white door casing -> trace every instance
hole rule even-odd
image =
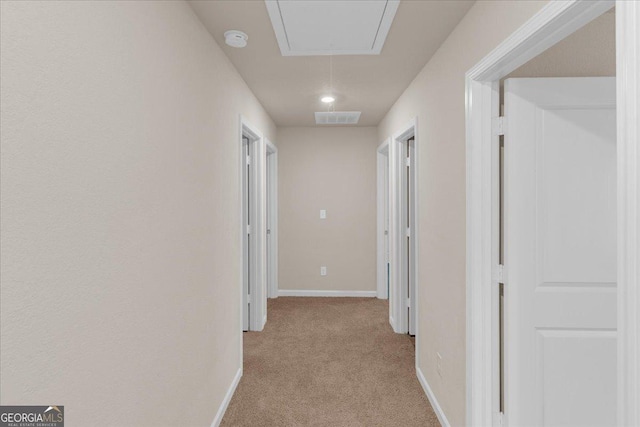
[[[389,251],[389,151],[389,140],[385,140],[377,149],[377,298],[382,299],[389,299],[388,273]]]
[[[403,128],[391,138],[389,146],[389,276],[390,283],[389,294],[390,323],[396,333],[409,333],[417,335],[418,325],[416,320],[418,315],[418,295],[419,291],[417,286],[418,268],[418,243],[418,194],[417,187],[419,173],[418,162],[419,143],[417,137],[417,119],[413,119]],[[407,142],[410,138],[414,138],[409,169],[407,165]],[[410,235],[410,250],[407,244],[407,230]],[[409,185],[408,178],[412,181],[413,185]],[[408,201],[414,202],[409,206]],[[408,285],[412,287],[409,292]]]
[[[389,292],[389,299],[390,323],[395,333],[406,333],[402,315],[404,305],[401,290],[401,285],[402,278],[399,266],[401,260],[402,228],[400,224],[401,218],[400,206],[401,204],[401,189],[399,183],[399,176],[402,170],[400,149],[394,137],[390,142],[388,155],[389,159],[389,227],[388,235],[389,239],[389,279],[390,283]]]
[[[618,426],[640,425],[640,2],[616,0],[616,71],[617,95],[618,207]]]
[[[251,251],[250,249],[251,245],[249,229],[251,205],[250,172],[250,142],[249,138],[242,135],[241,163],[240,167],[241,171],[241,179],[242,193],[241,197],[242,215],[241,214],[242,254],[243,263],[242,272],[242,331],[248,331],[250,320],[249,303],[251,273],[250,258]]]
[[[267,187],[267,277],[268,281],[267,286],[267,294],[269,298],[277,298],[278,294],[278,190],[277,172],[278,164],[278,157],[277,148],[269,140],[265,139],[267,151],[266,167]]]
[[[266,159],[266,142],[259,130],[254,127],[240,115],[240,140],[242,145],[240,165],[242,187],[241,218],[242,254],[243,258],[242,285],[242,330],[261,331],[264,327],[267,317],[266,307],[267,289],[267,243],[266,232],[267,228]]]
[[[405,295],[408,302],[406,307],[407,327],[407,332],[411,335],[416,335],[416,306],[417,302],[415,298],[416,280],[416,261],[415,252],[417,236],[415,233],[415,227],[417,220],[415,216],[417,198],[415,174],[415,165],[416,161],[415,152],[415,137],[412,136],[402,143],[402,156],[406,162],[402,178],[402,192],[403,196],[402,207],[402,214],[403,228],[407,230],[405,241],[402,248],[403,260],[403,284],[406,288]]]
[[[616,4],[617,163],[617,210],[618,214],[617,247],[618,268],[617,283],[618,305],[618,408],[617,426],[624,427],[640,425],[640,268],[640,148],[640,2],[621,0],[566,0],[547,3],[542,9],[469,70],[466,75],[466,101],[467,261],[466,265],[467,301],[466,383],[467,393],[466,424],[472,426],[504,425],[499,409],[497,360],[498,356],[497,296],[498,226],[498,136],[491,123],[499,114],[499,80]]]
[[[616,93],[615,78],[508,79],[505,83],[505,284],[506,316],[505,334],[506,414],[508,426],[532,425],[595,426],[614,425],[616,421],[616,321]]]

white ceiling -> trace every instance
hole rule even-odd
[[[327,106],[318,99],[331,90],[336,99],[335,111],[362,111],[358,126],[376,126],[389,109],[431,57],[472,5],[474,1],[401,1],[380,55],[294,56],[282,56],[265,2],[248,0],[220,1],[205,1],[191,0],[191,6],[278,126],[315,126],[315,111],[327,111]],[[242,49],[231,48],[224,43],[224,32],[231,29],[241,30],[249,35],[248,46]],[[296,3],[312,5],[314,1],[297,0]],[[333,0],[342,3],[352,3],[342,0]],[[330,64],[334,70],[331,77]]]

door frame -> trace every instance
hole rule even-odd
[[[248,261],[251,257],[251,246],[248,240],[245,226],[250,220],[247,210],[247,200],[252,199],[249,193],[251,189],[248,184],[248,169],[246,159],[250,154],[252,145],[250,139],[245,137],[245,133],[241,132],[240,171],[240,215],[241,255],[242,259],[241,276],[242,280],[241,289],[241,328],[244,332],[250,330],[250,316],[247,298],[248,294],[247,290],[248,286],[247,281],[252,281],[249,273],[254,270],[248,265]]]
[[[389,280],[387,252],[385,243],[389,235],[385,235],[386,223],[389,218],[389,146],[390,138],[388,138],[377,148],[377,299],[389,299],[389,292],[388,285]]]
[[[249,248],[250,293],[249,308],[249,320],[248,331],[261,331],[264,327],[267,318],[266,305],[266,212],[266,144],[262,132],[240,114],[239,123],[239,177],[242,188],[244,181],[243,176],[246,164],[242,149],[243,137],[248,137],[250,142],[251,172],[251,182],[253,190],[250,195],[254,208],[250,213],[250,218],[252,242]],[[241,328],[243,328],[243,312],[245,305],[244,280],[245,268],[247,261],[245,249],[245,234],[247,230],[243,220],[246,205],[242,189],[240,200],[240,230],[242,261],[241,287],[240,287],[242,308],[241,313]]]
[[[640,424],[640,295],[640,149],[639,145],[640,126],[640,3],[621,0],[567,0],[550,2],[481,61],[466,74],[466,145],[467,257],[466,268],[467,332],[466,345],[467,359],[466,424],[472,426],[500,425],[498,370],[498,311],[497,302],[498,282],[503,274],[508,274],[508,268],[503,271],[498,265],[499,190],[499,143],[496,130],[499,113],[499,80],[517,68],[615,5],[616,9],[617,154],[618,222],[618,426]]]
[[[413,279],[411,282],[412,286],[411,299],[413,326],[416,338],[416,351],[418,347],[418,317],[419,305],[417,280],[419,276],[418,267],[418,245],[419,227],[417,219],[419,214],[418,192],[419,180],[419,149],[418,124],[417,117],[411,120],[390,138],[389,150],[389,241],[390,287],[389,298],[390,322],[393,329],[396,333],[409,333],[410,329],[409,319],[401,313],[407,308],[407,292],[402,283],[404,274],[410,274]],[[412,189],[413,209],[410,217],[414,220],[411,243],[412,261],[410,271],[406,272],[403,250],[406,233],[402,219],[406,212],[403,205],[402,185],[404,178],[405,160],[402,155],[403,151],[403,143],[412,137],[414,138],[413,173],[415,184]]]
[[[269,140],[265,138],[266,147],[267,181],[267,229],[269,233],[270,239],[266,239],[269,246],[267,250],[268,276],[267,290],[268,298],[277,298],[278,294],[278,180],[278,151],[276,146]]]

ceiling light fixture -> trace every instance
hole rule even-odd
[[[247,34],[241,31],[235,30],[229,30],[224,33],[225,41],[226,44],[232,47],[239,48],[244,48],[247,44],[248,38]]]
[[[324,103],[333,103],[335,100],[334,96],[328,95],[322,97],[321,100]]]

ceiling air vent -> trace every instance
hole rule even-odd
[[[360,118],[361,112],[357,111],[343,112],[338,111],[336,112],[315,112],[316,124],[331,125],[348,125],[357,124]]]

